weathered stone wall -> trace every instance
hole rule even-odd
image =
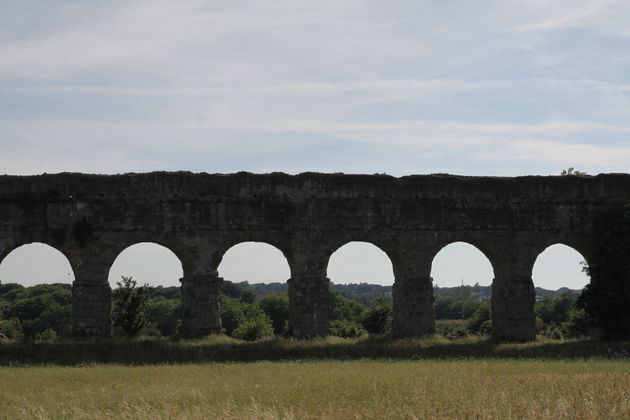
[[[491,260],[495,275],[492,302],[495,333],[498,338],[526,340],[535,336],[534,295],[531,273],[537,255],[550,245],[561,242],[575,248],[588,259],[593,218],[598,208],[630,200],[630,175],[495,178],[436,175],[402,177],[305,173],[293,176],[280,173],[257,175],[246,173],[215,175],[182,172],[115,175],[62,174],[34,176],[0,176],[0,259],[21,244],[43,241],[66,254],[75,272],[73,311],[74,333],[109,334],[111,292],[107,283],[108,271],[119,252],[138,242],[154,242],[170,248],[183,262],[183,331],[192,337],[221,330],[217,296],[221,283],[216,270],[226,250],[243,241],[264,241],[282,250],[291,268],[290,291],[290,329],[296,337],[327,334],[329,304],[327,266],[330,254],[349,241],[370,241],[389,255],[394,269],[394,331],[403,336],[429,333],[434,327],[430,271],[432,260],[442,247],[460,240],[478,247]]]

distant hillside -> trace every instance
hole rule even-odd
[[[379,298],[392,299],[392,286],[386,286],[364,283],[343,285],[331,283],[330,289],[345,297],[367,304]],[[491,298],[491,286],[481,286],[477,284],[473,286],[441,287],[434,287],[434,296],[453,296],[467,299],[482,300]],[[285,293],[289,290],[287,283],[251,284],[247,282],[236,283],[237,286],[246,289],[251,289],[258,295],[265,295],[271,293]],[[537,296],[543,296],[558,297],[564,292],[568,290],[577,295],[581,294],[581,290],[575,290],[564,287],[557,290],[552,290],[536,287],[535,289]]]

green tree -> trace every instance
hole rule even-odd
[[[155,326],[159,332],[159,334],[166,337],[174,335],[176,332],[177,323],[180,318],[181,310],[181,300],[177,299],[170,299],[161,296],[148,300],[146,304],[145,313],[147,321]]]
[[[586,286],[578,299],[578,305],[585,310],[602,339],[630,339],[630,205],[620,205],[597,212],[594,228],[592,246],[593,251],[588,265],[585,269],[591,279],[590,283]]]
[[[567,290],[558,297],[554,298],[549,296],[542,298],[534,307],[536,316],[540,318],[544,324],[560,324],[569,320],[569,312],[575,307],[577,298],[573,292]]]
[[[374,335],[380,335],[388,333],[391,331],[392,317],[392,303],[382,299],[377,299],[372,304],[362,315],[361,324],[365,330]]]
[[[573,175],[574,176],[584,176],[588,175],[588,173],[581,171],[577,170],[573,167],[569,167],[569,168],[562,170],[561,174],[559,175],[564,176],[569,176]]]
[[[117,282],[118,287],[113,292],[112,322],[115,329],[119,334],[127,336],[137,336],[147,325],[145,310],[150,292],[148,285],[136,287],[137,283],[130,277],[122,276],[122,282]]]
[[[259,313],[258,315],[247,319],[240,324],[233,332],[233,336],[242,340],[253,341],[264,338],[273,336],[274,332],[271,320],[265,313]]]
[[[253,290],[249,289],[245,289],[241,291],[240,300],[245,303],[254,303],[257,297],[256,292]]]
[[[330,293],[331,301],[331,321],[339,321],[360,322],[361,316],[365,310],[365,306],[355,300],[343,296],[337,292],[334,291]]]
[[[283,334],[285,326],[288,321],[288,309],[289,305],[288,294],[284,293],[270,293],[259,300],[258,304],[265,314],[271,319],[274,332],[277,335]]]
[[[244,308],[244,304],[237,299],[229,297],[225,295],[220,295],[221,319],[221,325],[227,335],[232,336],[234,331],[246,318]]]
[[[489,326],[485,323],[491,320],[491,308],[490,301],[482,301],[478,307],[472,315],[467,321],[466,326],[468,330],[472,333],[477,334],[485,334]]]

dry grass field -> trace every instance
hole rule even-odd
[[[391,360],[318,361],[274,361],[136,366],[104,365],[62,367],[0,367],[0,418],[16,419],[78,418],[83,419],[115,418],[120,419],[193,419],[219,418],[228,419],[496,419],[630,419],[630,362],[623,360],[486,360],[425,360],[413,361]]]

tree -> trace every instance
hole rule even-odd
[[[175,334],[177,323],[180,317],[181,311],[181,299],[168,299],[159,295],[159,297],[147,300],[145,311],[144,310],[147,321],[155,326],[159,331],[160,335],[165,336],[171,336]]]
[[[258,303],[264,313],[268,315],[272,322],[274,333],[278,335],[282,334],[288,321],[288,310],[289,304],[288,295],[285,293],[272,293],[263,297]]]
[[[392,304],[384,299],[376,299],[373,303],[363,314],[361,321],[363,328],[371,334],[380,335],[390,332],[392,321]]]
[[[603,339],[625,339],[630,338],[630,205],[620,205],[599,211],[596,215],[596,221],[594,226],[592,247],[593,251],[588,265],[584,269],[592,280],[584,289],[578,300],[578,306],[584,309]]]
[[[140,287],[136,287],[136,282],[130,277],[122,276],[122,282],[117,282],[118,287],[113,292],[113,299],[112,322],[114,327],[121,335],[132,336],[138,335],[143,328],[147,326],[148,322],[145,315],[145,310],[150,292],[149,286],[146,284]]]
[[[245,319],[244,304],[237,299],[229,297],[225,295],[220,295],[221,321],[221,325],[227,335],[232,336],[233,332]]]
[[[570,167],[570,168],[562,170],[561,174],[559,175],[564,176],[584,176],[588,175],[588,173],[581,171],[577,170],[573,167]]]
[[[253,341],[264,338],[273,336],[274,332],[271,320],[265,313],[260,312],[258,315],[247,319],[240,324],[233,332],[233,336],[242,340]]]
[[[359,322],[362,314],[365,310],[365,306],[355,300],[343,296],[337,292],[334,291],[330,293],[331,303],[330,305],[331,309],[331,321],[346,321]]]

